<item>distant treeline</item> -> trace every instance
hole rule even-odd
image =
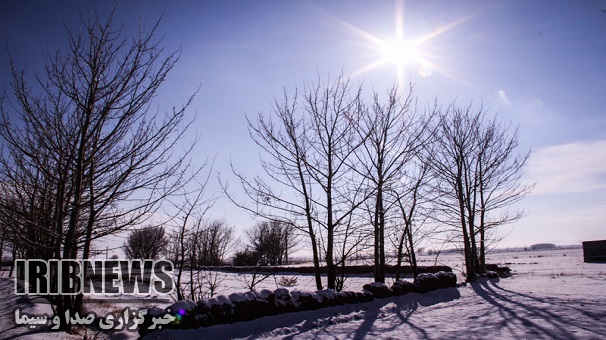
[[[274,273],[274,274],[281,273],[314,274],[314,267],[312,266],[289,267],[283,266],[210,266],[199,268],[203,270],[220,271],[240,273],[251,272]],[[354,265],[352,266],[345,266],[345,274],[372,274],[375,266],[369,265]],[[452,272],[452,268],[447,266],[418,266],[418,273],[436,273],[440,271],[448,272]],[[400,274],[413,274],[413,269],[409,266],[400,266]],[[386,274],[397,274],[397,266],[390,265],[386,265]],[[325,266],[321,266],[320,270],[322,274],[326,274],[327,270]]]

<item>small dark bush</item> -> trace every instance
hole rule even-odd
[[[233,265],[236,266],[256,266],[260,260],[260,256],[257,252],[247,249],[235,253],[233,259]]]
[[[511,270],[509,267],[505,266],[500,266],[496,264],[486,264],[486,271],[492,271],[496,273],[497,273],[498,277],[504,278],[507,277],[511,276]]]
[[[455,274],[451,272],[438,272],[434,274],[425,273],[418,275],[414,282],[418,287],[418,293],[425,293],[439,289],[451,287],[456,287],[457,280]]]
[[[307,292],[297,291],[291,293],[291,295],[298,305],[300,310],[313,310],[318,309],[322,307],[321,299],[316,294],[312,292]]]
[[[368,291],[372,293],[373,294],[375,298],[384,298],[391,297],[393,294],[392,290],[387,286],[383,283],[378,282],[374,282],[369,284],[364,284],[363,289]]]
[[[296,310],[296,307],[288,290],[283,288],[274,290],[274,299],[275,309],[277,314],[292,312]]]
[[[403,280],[399,280],[393,283],[392,287],[393,295],[397,296],[404,295],[408,293],[412,293],[417,292],[417,285],[411,282]]]

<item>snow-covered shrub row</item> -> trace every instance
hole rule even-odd
[[[403,295],[409,293],[424,293],[443,288],[456,287],[457,281],[456,275],[454,273],[441,271],[434,274],[432,273],[423,273],[418,275],[414,282],[399,280],[394,283],[391,288],[382,283],[376,282],[364,285],[364,289],[371,292],[375,298],[382,298]]]
[[[456,275],[451,272],[439,272],[434,274],[427,273],[419,274],[415,280],[415,285],[417,285],[417,291],[420,293],[424,293],[432,291],[443,288],[456,287],[457,281]]]
[[[330,289],[313,292],[301,291],[289,291],[283,288],[273,290],[263,290],[259,292],[233,293],[227,296],[221,295],[213,298],[201,300],[197,303],[190,301],[179,301],[169,306],[162,313],[157,307],[149,310],[144,324],[139,327],[141,337],[150,331],[147,326],[152,324],[152,318],[161,315],[170,314],[176,317],[174,321],[165,327],[169,328],[182,329],[251,320],[260,317],[291,312],[311,310],[339,305],[369,302],[377,298],[382,298],[414,292],[423,293],[442,288],[455,287],[457,279],[455,274],[451,272],[439,272],[434,274],[420,274],[414,283],[406,281],[396,281],[391,288],[382,283],[375,282],[363,286],[364,290],[360,292],[346,291],[337,292]]]

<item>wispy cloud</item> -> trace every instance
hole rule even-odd
[[[532,194],[546,194],[577,193],[588,192],[606,188],[606,140],[596,140],[592,141],[582,141],[540,148],[533,153],[530,159],[526,170],[527,178],[538,182]]]
[[[508,98],[507,93],[503,90],[498,90],[496,93],[499,99],[502,103],[506,105],[510,105],[511,103],[510,99]]]

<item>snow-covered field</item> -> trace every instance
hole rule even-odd
[[[583,263],[582,248],[537,251],[498,252],[491,255],[488,262],[510,266],[514,273],[511,277],[499,280],[482,281],[457,288],[445,289],[426,294],[410,294],[395,298],[379,299],[369,303],[334,307],[311,311],[266,317],[246,322],[179,331],[169,330],[152,333],[147,338],[158,339],[300,338],[341,339],[383,338],[478,339],[606,339],[606,263]],[[40,313],[51,309],[40,301],[20,299],[12,294],[13,285],[9,278],[0,279],[0,296],[3,306],[0,316],[0,338],[24,335],[34,338],[54,336],[59,334],[36,333],[24,327],[15,327],[13,310],[18,306]],[[227,273],[219,294],[227,294],[244,290],[243,277]],[[453,266],[461,282],[460,260],[455,254],[441,255],[437,263]],[[347,289],[360,291],[362,284],[372,281],[370,277],[350,278]],[[313,289],[310,276],[299,276],[296,289]],[[123,331],[113,334],[112,338],[137,338],[137,333]],[[258,288],[275,289],[276,283],[271,277]],[[421,265],[432,265],[435,257],[423,256]],[[286,274],[289,278],[295,274]]]

